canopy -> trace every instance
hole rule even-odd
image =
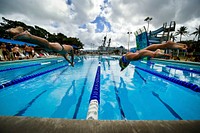
[[[0,38],[0,42],[8,43],[20,45],[23,46],[21,45],[27,44],[29,46],[36,46],[36,44],[29,43],[20,41],[12,40],[8,39]]]

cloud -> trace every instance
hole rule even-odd
[[[1,0],[0,9],[0,17],[4,17],[12,20],[16,20],[21,21],[27,24],[32,26],[37,25],[46,29],[52,33],[64,33],[65,35],[79,38],[84,43],[86,48],[90,48],[92,42],[96,47],[102,45],[103,36],[107,35],[109,39],[112,38],[111,46],[118,46],[123,45],[127,48],[128,38],[127,32],[130,31],[134,32],[135,31],[143,26],[147,26],[147,22],[143,20],[148,16],[153,18],[149,26],[150,30],[155,30],[161,27],[164,22],[176,21],[177,24],[176,29],[180,28],[182,26],[188,27],[188,31],[192,32],[199,26],[200,14],[200,7],[199,9],[200,1],[198,0],[169,0],[165,1],[155,0],[141,0],[137,1],[129,0],[41,0]],[[131,47],[135,46],[135,38],[132,33],[130,40]],[[185,39],[189,39],[193,38],[189,36],[187,37],[182,37]]]

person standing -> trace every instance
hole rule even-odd
[[[12,49],[13,47],[11,43],[9,43],[6,45],[6,49],[7,49],[9,53],[8,56],[8,60],[14,60],[13,52]]]
[[[26,43],[24,46],[24,54],[26,57],[26,59],[29,59],[30,55],[29,54],[29,48]]]
[[[12,49],[15,61],[16,60],[18,60],[20,55],[19,50],[19,49],[18,45],[14,45],[16,46]]]
[[[195,50],[196,49],[194,49],[192,44],[191,43],[188,47],[186,54],[186,58],[185,61],[189,61],[187,60],[192,61],[193,53]]]
[[[8,55],[9,53],[6,48],[6,44],[4,43],[3,42],[1,46],[2,52],[2,54],[5,61],[9,60],[8,59]]]

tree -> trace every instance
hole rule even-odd
[[[194,39],[192,40],[196,40],[195,39],[198,35],[198,40],[196,41],[199,41],[200,39],[200,24],[198,29],[197,27],[196,29],[197,30],[190,34],[191,35],[195,35]]]
[[[181,27],[179,27],[181,28],[177,30],[176,35],[180,35],[180,43],[183,35],[184,36],[188,34],[187,27],[183,26]]]

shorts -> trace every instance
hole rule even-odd
[[[14,58],[16,56],[20,56],[19,52],[13,52]]]
[[[6,51],[2,51],[3,56],[9,55],[8,54],[8,52]]]

